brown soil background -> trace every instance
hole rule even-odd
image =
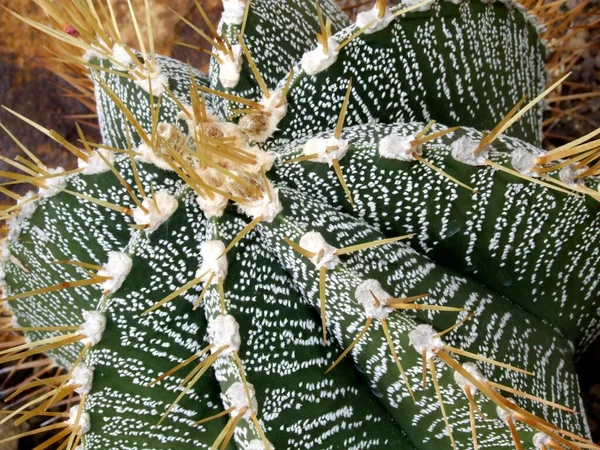
[[[35,30],[23,24],[4,9],[0,9],[0,103],[57,132],[73,143],[78,139],[71,115],[90,114],[89,110],[74,98],[65,96],[66,82],[44,67],[44,60],[47,56],[48,39]],[[167,7],[173,9],[197,25],[202,24],[201,17],[193,6],[193,0],[149,0],[154,12],[152,19],[157,52],[185,61],[189,59],[193,66],[207,69],[208,58],[205,54],[174,44],[179,41],[206,47],[206,45],[195,32],[183,24]],[[559,95],[575,93],[582,87],[596,89],[600,84],[600,35],[596,32],[582,29],[568,43],[575,49],[587,46],[574,66],[570,81],[580,85],[566,88]],[[600,340],[597,340],[580,359],[578,365],[581,389],[595,442],[600,442]],[[1,108],[0,121],[9,129],[49,167],[60,166],[71,168],[76,165],[72,155]],[[568,138],[576,138],[600,126],[600,97],[587,99],[575,115],[547,123],[548,134],[545,143],[548,148],[562,144]],[[26,0],[0,0],[0,5],[42,22],[45,17],[33,2]],[[13,159],[18,152],[15,145],[7,135],[0,131],[0,155]],[[221,9],[221,0],[200,0],[214,24],[218,21]],[[0,450],[30,449],[35,446],[31,441],[22,439],[18,447],[16,442],[0,446]],[[122,23],[123,36],[133,47],[137,47],[134,30],[130,24]],[[85,121],[84,131],[90,139],[100,140],[98,130],[91,119]],[[125,0],[112,0],[120,18],[129,17]],[[590,4],[591,17],[582,18],[582,23],[591,20],[598,20],[598,0]],[[581,101],[573,100],[550,105],[564,110],[578,105]],[[11,427],[0,427],[0,437],[16,432]],[[133,0],[134,7],[142,12],[143,0]],[[341,0],[345,6],[363,3],[358,0]],[[146,26],[142,13],[138,14],[143,34]],[[0,161],[0,171],[12,169]],[[568,4],[572,8],[580,0],[569,0]],[[0,205],[8,200],[0,194]],[[21,193],[27,188],[18,186]]]

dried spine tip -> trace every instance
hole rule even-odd
[[[86,337],[81,341],[85,345],[90,344],[88,345],[95,346],[100,342],[106,326],[106,317],[101,313],[97,311],[86,311],[82,314],[84,322],[79,328],[81,334]]]
[[[92,385],[93,381],[93,370],[84,363],[80,363],[73,369],[71,377],[68,384],[71,385],[78,385],[80,386],[74,391],[80,394],[88,394],[91,390]]]
[[[83,175],[91,175],[103,173],[109,171],[110,167],[105,162],[112,163],[114,160],[114,152],[107,149],[99,149],[93,151],[89,156],[87,161],[82,159],[78,159],[78,168],[83,169]],[[103,160],[103,156],[106,161]]]
[[[247,203],[237,206],[241,211],[254,219],[262,216],[262,220],[269,223],[272,222],[283,209],[278,195],[279,189],[272,186],[271,182],[269,182],[269,192],[263,192],[263,196],[255,200],[248,200]]]
[[[145,230],[147,234],[151,234],[170,218],[171,215],[175,212],[178,207],[178,202],[176,198],[165,191],[160,191],[156,193],[155,198],[147,198],[141,203],[147,212],[139,207],[135,208],[133,214],[134,221],[139,225],[146,225]]]
[[[318,269],[324,267],[329,270],[333,269],[341,262],[336,253],[338,249],[328,244],[322,235],[318,232],[311,231],[303,235],[298,244],[303,248],[314,254],[310,259]]]
[[[200,252],[203,259],[200,269],[198,271],[197,276],[204,274],[204,281],[208,280],[212,275],[212,284],[216,283],[220,280],[224,280],[227,275],[228,269],[228,262],[226,256],[224,255],[226,248],[223,242],[218,240],[206,241],[201,245]]]
[[[413,330],[409,332],[409,336],[410,344],[414,347],[417,352],[421,354],[425,351],[427,360],[432,359],[435,355],[435,354],[444,349],[444,344],[440,337],[437,336],[435,331],[431,325],[423,324],[416,326]]]
[[[413,148],[410,143],[416,139],[415,135],[403,136],[394,133],[385,137],[380,141],[378,150],[381,157],[391,159],[395,159],[403,161],[411,161],[415,160],[414,153],[420,154],[421,150],[418,148]]]
[[[315,155],[315,157],[310,160],[316,162],[326,163],[331,167],[333,164],[333,160],[341,160],[346,153],[349,147],[348,141],[343,139],[338,139],[334,137],[330,137],[328,138],[315,138],[311,139],[304,144],[303,149],[304,155]]]
[[[98,276],[109,278],[100,285],[105,295],[114,294],[122,285],[132,268],[133,263],[131,258],[128,254],[121,252],[110,252],[108,262],[98,272]]]
[[[228,388],[223,397],[223,401],[227,409],[234,408],[230,414],[233,417],[237,416],[243,408],[248,408],[242,417],[247,420],[250,419],[251,414],[257,412],[258,408],[258,404],[253,385],[249,383],[235,382]],[[249,404],[249,396],[251,402]]]
[[[454,159],[464,164],[475,166],[484,166],[489,156],[489,145],[476,155],[475,151],[479,144],[479,143],[475,141],[467,136],[463,136],[455,141],[451,144],[451,153]]]
[[[468,386],[472,395],[474,395],[478,390],[478,388],[462,374],[456,371],[454,373],[454,380],[463,391]],[[462,365],[463,369],[467,372],[474,378],[478,381],[486,383],[487,379],[480,371],[475,363],[467,362]]]
[[[223,347],[226,348],[218,355],[221,357],[230,355],[235,351],[239,351],[241,340],[239,332],[239,325],[235,318],[231,315],[227,314],[228,315],[219,315],[210,322],[209,327],[210,342],[215,346],[211,350],[212,354],[218,351]]]
[[[223,9],[222,20],[225,24],[232,25],[241,25],[243,21],[245,10],[245,1],[241,0],[223,0]]]
[[[54,196],[61,192],[61,190],[65,188],[67,183],[67,176],[56,176],[44,180],[45,184],[49,187],[44,188],[40,188],[38,193],[40,197],[45,198],[49,198]],[[47,170],[49,174],[58,174],[66,171],[61,167],[56,168]]]
[[[383,289],[379,281],[372,279],[366,279],[356,289],[356,300],[364,307],[365,313],[368,318],[383,319],[388,319],[389,314],[394,310],[386,305],[388,300],[391,296]]]
[[[384,14],[381,18],[379,8],[376,6],[370,10],[359,12],[356,19],[356,24],[358,28],[363,28],[372,23],[368,28],[364,30],[363,34],[371,34],[386,28],[394,19],[395,17],[387,7]]]
[[[302,57],[301,64],[303,71],[309,75],[314,75],[324,71],[334,64],[339,53],[336,49],[339,43],[332,37],[329,36],[327,53],[324,52],[323,44],[319,43],[315,49],[307,52]]]
[[[219,65],[219,80],[224,87],[230,89],[235,88],[239,82],[243,59],[242,58],[242,50],[241,45],[237,44],[231,46],[231,53],[221,51],[217,51],[217,55],[220,60]]]
[[[91,427],[90,417],[88,413],[84,412],[79,414],[79,406],[77,405],[70,408],[69,413],[69,418],[67,422],[69,426],[74,427],[77,423],[77,426],[81,428],[81,433],[84,434],[90,431]],[[77,419],[79,415],[79,422]]]

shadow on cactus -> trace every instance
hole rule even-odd
[[[111,3],[35,1],[48,12],[53,27],[21,19],[56,39],[68,57],[91,69],[103,139],[100,145],[81,138],[79,147],[21,116],[80,158],[77,170],[48,169],[29,152],[15,160],[11,183],[30,183],[38,189],[22,197],[0,188],[17,202],[2,212],[6,225],[2,254],[3,303],[11,307],[17,321],[10,330],[25,332],[28,343],[0,352],[2,364],[46,352],[66,373],[20,386],[21,393],[44,387],[43,392],[2,419],[22,422],[37,415],[51,416],[46,425],[30,434],[55,429],[55,436],[37,448],[84,449],[468,449],[598,449],[588,438],[573,359],[599,333],[599,210],[597,141],[590,135],[547,153],[541,149],[541,99],[563,80],[546,89],[543,30],[528,9],[512,2],[422,2],[390,7],[380,0],[353,23],[330,1],[225,0],[221,23],[202,36],[213,45],[211,70],[208,77],[185,64],[153,54],[152,35],[142,36],[133,13],[142,52],[122,45]],[[57,403],[76,394],[80,401],[67,413],[47,412]]]

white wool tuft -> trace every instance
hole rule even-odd
[[[329,270],[333,269],[341,262],[339,258],[335,253],[338,249],[328,244],[322,235],[318,232],[311,231],[303,235],[298,244],[305,249],[315,254],[315,256],[310,259],[318,269],[325,267]],[[319,254],[322,250],[324,252],[320,258]]]
[[[279,189],[275,188],[269,181],[272,198],[272,200],[270,199],[268,194],[265,192],[263,197],[257,200],[251,201],[243,205],[239,204],[238,209],[252,218],[263,216],[263,221],[269,223],[273,221],[277,215],[281,212],[283,208],[279,199],[278,193]]]
[[[104,157],[108,163],[112,163],[114,159],[114,152],[107,149],[97,149],[92,152],[87,161],[78,158],[78,168],[83,169],[83,175],[90,175],[102,173],[106,172],[110,170],[110,168],[102,158]],[[102,156],[101,158],[100,153]]]
[[[224,10],[222,14],[222,19],[225,24],[232,25],[241,25],[243,21],[245,9],[245,2],[242,0],[223,0],[223,6]]]
[[[91,344],[92,347],[96,345],[101,341],[106,325],[106,317],[101,313],[97,311],[86,311],[82,314],[84,322],[79,328],[80,332],[86,337],[81,341],[84,345]]]
[[[91,427],[90,417],[88,413],[82,412],[79,419],[78,426],[83,434],[88,433]],[[70,408],[69,413],[69,418],[67,422],[71,427],[74,427],[76,423],[79,410],[79,406],[77,405]]]
[[[454,374],[454,379],[455,381],[461,389],[465,390],[468,385],[473,396],[479,390],[475,385],[459,372],[455,371]],[[472,377],[481,382],[487,382],[487,379],[480,371],[475,363],[468,362],[461,365]]]
[[[6,286],[5,275],[6,277],[6,275],[3,264],[0,264],[0,287],[2,287]],[[3,290],[1,289],[0,289],[1,292]],[[14,315],[13,318],[14,320]]]
[[[130,256],[122,252],[110,252],[108,262],[98,271],[98,275],[104,277],[111,277],[102,283],[101,287],[105,295],[114,294],[122,285],[132,268],[132,260]]]
[[[386,319],[393,310],[391,307],[386,306],[388,299],[392,297],[383,289],[379,281],[372,279],[367,279],[360,284],[355,290],[356,300],[364,307],[366,316],[371,318],[380,319]],[[380,301],[379,305],[376,304],[373,294]]]
[[[249,419],[252,413],[258,411],[258,403],[255,394],[255,390],[252,384],[246,382],[247,390],[242,382],[235,382],[228,388],[223,397],[223,401],[227,410],[232,407],[236,408],[229,414],[233,417],[237,416],[241,412],[241,408],[248,407],[248,409],[242,417],[245,419]],[[251,404],[247,401],[250,396]]]
[[[17,202],[17,204],[24,204],[20,207],[19,216],[18,216],[20,220],[30,219],[34,213],[37,207],[37,203],[36,200],[30,201],[26,203],[25,202],[35,196],[37,194],[33,191],[29,191],[24,195],[22,199]]]
[[[126,50],[125,47],[119,44],[115,43],[112,49],[112,58],[116,61],[124,66],[129,66],[133,64],[133,61],[130,55]]]
[[[228,199],[225,197],[218,194],[213,193],[213,199],[205,198],[201,196],[197,196],[196,199],[197,203],[204,214],[206,218],[210,219],[214,217],[221,217],[228,203]]]
[[[576,186],[584,184],[584,178],[574,178],[590,169],[587,165],[578,169],[574,169],[572,165],[570,165],[563,168],[559,172],[559,176],[560,180],[564,183],[572,186]]]
[[[384,158],[401,160],[402,161],[415,161],[414,153],[420,154],[421,150],[418,148],[412,148],[410,143],[416,139],[414,135],[405,136],[401,136],[397,134],[390,134],[382,139],[379,144],[379,155]]]
[[[511,157],[511,163],[514,169],[522,174],[533,177],[539,177],[539,173],[531,170],[535,165],[536,156],[521,148],[517,148],[513,150]]]
[[[226,248],[223,242],[218,240],[211,240],[203,243],[200,248],[200,253],[203,259],[200,269],[197,272],[197,277],[205,273],[204,281],[208,280],[211,274],[214,274],[212,284],[214,284],[225,279],[228,272],[228,263],[226,255],[224,255]]]
[[[79,387],[74,391],[80,394],[88,394],[91,390],[94,375],[93,370],[88,367],[85,363],[79,363],[74,369],[72,373],[71,378],[68,383],[70,385],[79,385]]]
[[[484,166],[489,156],[489,146],[484,148],[478,155],[473,154],[479,143],[466,136],[464,136],[454,141],[451,145],[451,153],[455,160],[468,165],[475,166]]]
[[[370,10],[359,12],[356,19],[356,25],[360,28],[366,27],[369,23],[373,22],[368,28],[364,30],[363,34],[371,34],[386,28],[395,18],[394,14],[387,8],[382,18],[379,18],[379,10],[376,6]]]
[[[401,5],[405,7],[406,8],[408,8],[416,5],[422,2],[424,0],[404,0]],[[433,6],[434,2],[430,2],[417,8],[413,11],[426,11],[430,9]]]
[[[314,75],[328,69],[337,60],[338,52],[335,50],[339,43],[331,36],[328,40],[328,52],[324,53],[323,45],[319,43],[315,49],[307,52],[303,55],[301,61],[302,69],[309,75]]]
[[[147,163],[151,163],[160,168],[164,170],[170,171],[174,171],[172,167],[160,156],[155,153],[146,143],[142,143],[136,150],[136,157]]]
[[[240,79],[240,75],[243,61],[242,54],[242,47],[238,44],[234,44],[231,48],[233,56],[226,52],[218,51],[217,55],[222,62],[219,65],[219,80],[223,86],[223,87],[232,89],[236,87]]]
[[[165,191],[160,191],[156,193],[156,201],[151,198],[147,198],[141,203],[148,211],[148,213],[144,212],[140,207],[135,208],[133,212],[134,221],[139,225],[149,225],[145,230],[147,235],[151,234],[170,218],[170,216],[178,209],[178,202],[175,197],[169,194]],[[157,210],[156,204],[159,206]]]
[[[169,80],[161,71],[160,67],[157,63],[152,72],[148,72],[146,68],[142,71],[137,70],[133,72],[134,78],[134,83],[139,87],[149,93],[151,92],[153,95],[158,96],[165,92],[165,87],[169,87]]]
[[[499,406],[496,407],[496,412],[498,416],[502,421],[506,422],[509,417],[514,417],[515,415],[514,411],[511,410],[507,411],[502,408]],[[508,401],[516,405],[516,402],[511,398],[507,398]]]
[[[44,180],[45,184],[49,186],[46,188],[39,188],[38,192],[41,198],[49,198],[54,196],[58,194],[61,190],[65,188],[67,183],[67,176],[58,176],[50,178]],[[66,171],[61,167],[56,168],[47,170],[51,174],[58,174]]]
[[[533,435],[533,442],[535,449],[541,449],[545,448],[547,449],[551,448],[550,446],[553,442],[551,438],[543,432],[539,432]]]
[[[436,353],[444,348],[444,344],[441,338],[436,336],[436,332],[431,325],[424,324],[416,326],[413,330],[409,332],[409,337],[410,343],[420,355],[425,349],[426,353],[426,357],[428,360],[434,357]]]
[[[265,128],[260,132],[262,133],[252,135],[252,140],[258,142],[264,142],[268,139],[278,130],[277,126],[287,112],[287,102],[285,98],[283,98],[283,89],[279,89],[270,93],[270,97],[264,97],[259,101],[267,121]]]
[[[262,440],[257,439],[253,439],[255,440],[250,441],[247,447],[246,446],[246,450],[267,450],[267,448]],[[272,443],[267,441],[269,450],[275,450],[275,448]]]
[[[334,159],[341,160],[349,148],[349,144],[347,140],[342,139],[338,139],[334,137],[327,138],[313,138],[306,142],[303,147],[303,155],[309,155],[316,154],[317,156],[310,161],[326,163],[331,167]]]
[[[209,331],[210,341],[214,346],[210,351],[214,353],[223,347],[227,347],[219,355],[220,357],[230,355],[235,351],[239,351],[241,340],[239,332],[239,325],[235,318],[231,315],[219,315],[209,323]]]

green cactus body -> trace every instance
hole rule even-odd
[[[594,177],[575,182],[569,167],[551,175],[562,187],[536,180],[535,158],[542,154],[539,104],[530,109],[509,131],[479,152],[478,143],[524,95],[537,96],[545,87],[544,50],[534,17],[509,2],[434,2],[395,18],[404,6],[367,13],[353,26],[335,4],[322,0],[323,30],[314,3],[302,0],[240,2],[227,0],[209,77],[169,58],[137,54],[92,33],[76,14],[66,15],[83,36],[60,38],[83,49],[94,81],[104,147],[85,146],[78,173],[40,177],[39,191],[21,198],[2,248],[3,298],[31,343],[27,348],[2,352],[2,363],[21,358],[29,348],[47,352],[69,374],[33,406],[41,414],[74,390],[82,400],[64,423],[64,448],[92,449],[432,449],[591,448],[580,401],[574,359],[599,332],[598,282],[600,219]],[[320,48],[311,42],[321,32]]]

